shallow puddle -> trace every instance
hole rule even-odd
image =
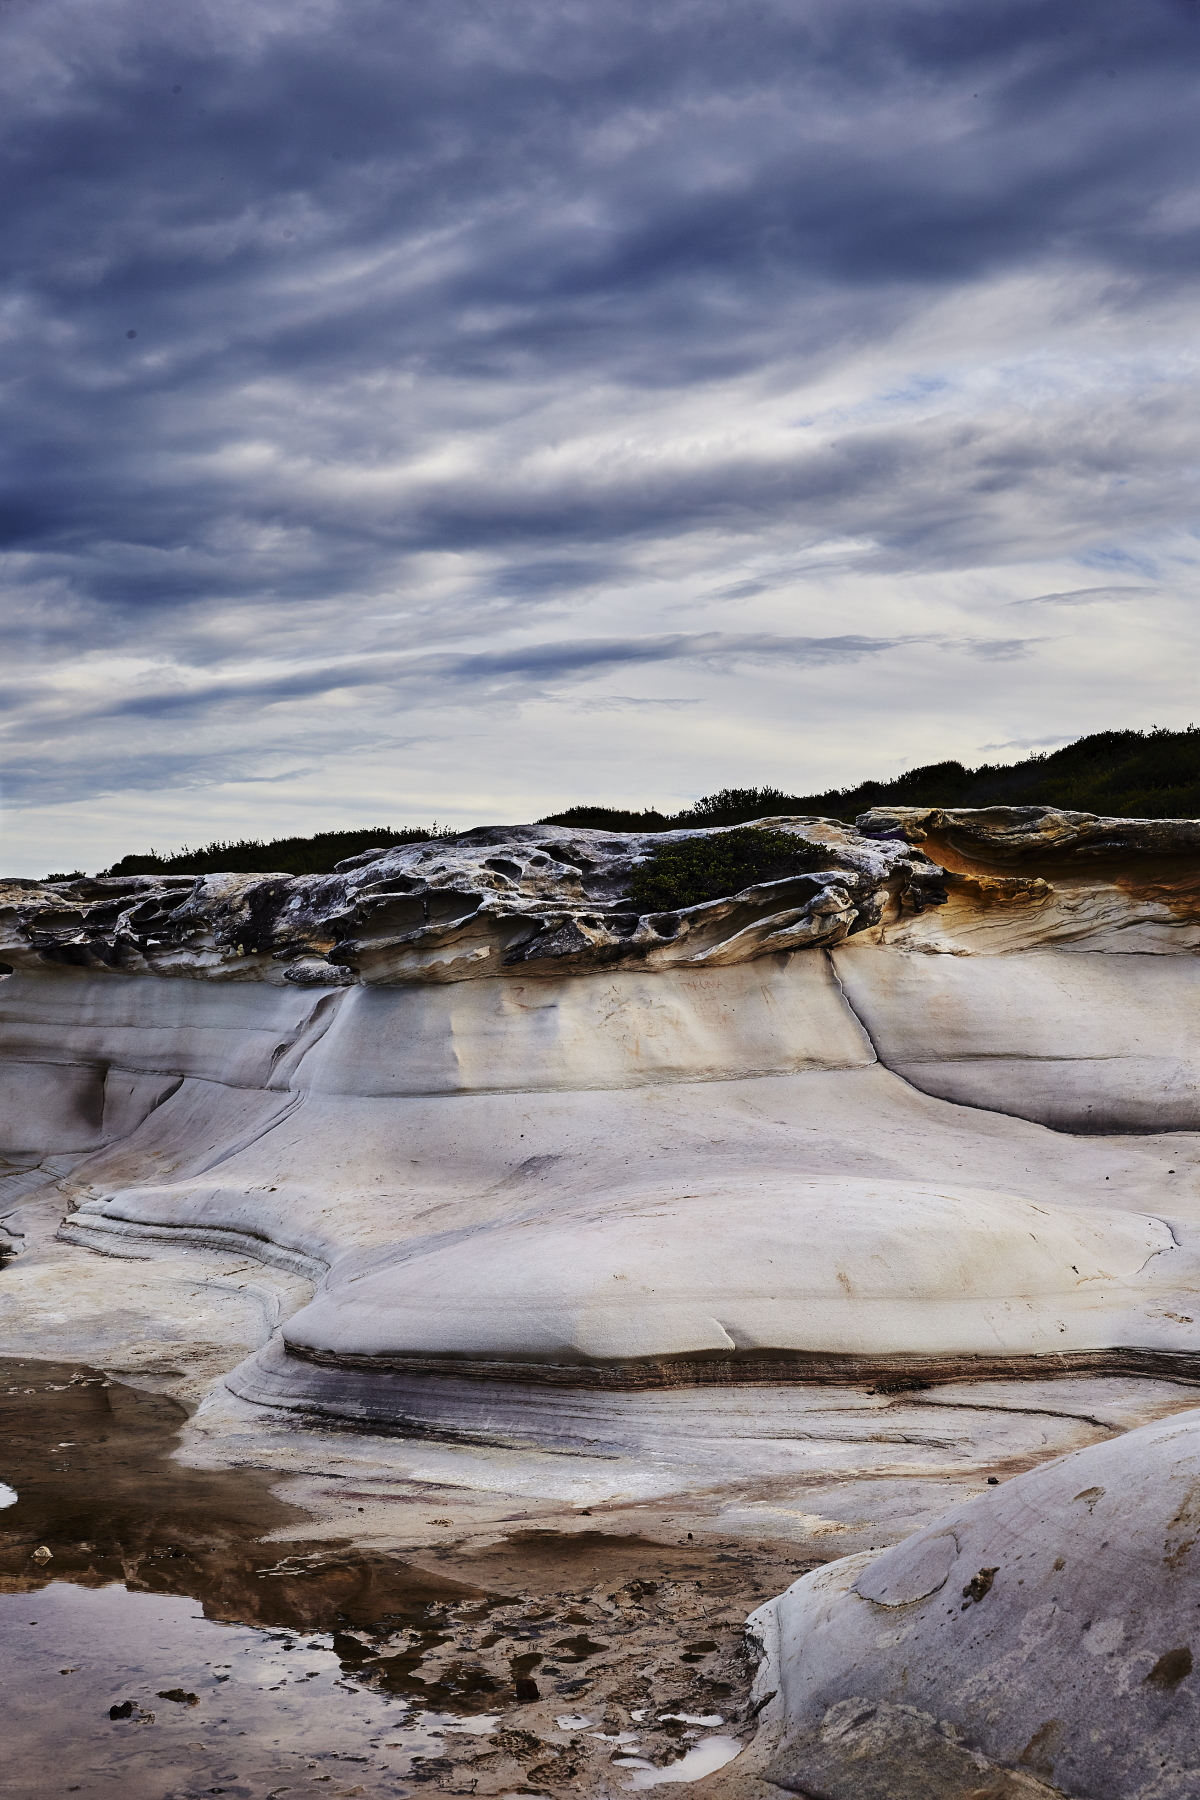
[[[130,1800],[166,1800],[217,1793],[248,1797],[297,1791],[316,1782],[331,1794],[386,1795],[406,1793],[414,1757],[440,1758],[446,1730],[464,1732],[460,1722],[413,1708],[347,1680],[328,1633],[302,1640],[203,1619],[192,1600],[104,1587],[94,1591],[58,1581],[34,1594],[0,1594],[6,1746],[0,1792],[15,1795],[119,1793]],[[466,1731],[495,1728],[486,1718],[466,1721]]]
[[[169,1458],[184,1409],[80,1366],[0,1360],[0,1479],[16,1497],[0,1511],[0,1680],[5,1702],[0,1795],[120,1794],[122,1800],[198,1800],[198,1796],[401,1795],[431,1790],[484,1796],[567,1792],[601,1795],[698,1779],[732,1758],[750,1731],[743,1617],[768,1592],[779,1591],[802,1569],[772,1546],[670,1544],[590,1530],[569,1535],[526,1529],[482,1550],[444,1548],[405,1555],[361,1550],[347,1540],[261,1541],[308,1517],[270,1492],[271,1477],[257,1471],[192,1472]]]

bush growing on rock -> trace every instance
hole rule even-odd
[[[637,812],[598,806],[579,806],[546,817],[541,821],[619,831],[666,831],[688,826],[728,826],[770,816],[831,817],[847,821],[875,806],[932,806],[952,808],[981,808],[997,805],[1039,805],[1106,816],[1156,818],[1194,817],[1200,814],[1200,727],[1190,725],[1180,732],[1165,729],[1101,731],[1049,752],[1040,752],[1012,764],[984,764],[972,769],[951,759],[914,768],[888,780],[868,780],[854,786],[798,795],[770,786],[722,789],[675,813]]]
[[[630,887],[631,898],[646,911],[671,911],[734,894],[756,883],[829,866],[829,850],[788,833],[761,828],[750,827],[710,836],[700,836],[666,844],[635,870]]]
[[[452,831],[434,826],[396,829],[382,827],[317,833],[310,837],[288,837],[269,840],[216,841],[200,849],[165,853],[128,854],[100,873],[112,877],[145,874],[187,874],[279,872],[298,875],[331,873],[336,863],[372,849],[382,849],[454,836]],[[46,880],[74,879],[70,876],[46,876]]]

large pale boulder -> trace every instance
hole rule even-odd
[[[768,1656],[759,1677],[766,1731],[778,1741],[768,1776],[785,1790],[842,1800],[888,1792],[956,1796],[1008,1792],[986,1773],[989,1764],[1020,1771],[1088,1800],[1190,1800],[1200,1788],[1200,1412],[1188,1412],[1052,1462],[984,1493],[882,1554],[850,1557],[804,1577],[751,1618]],[[944,1785],[923,1785],[929,1757],[943,1762]],[[956,1771],[946,1746],[957,1743],[964,1753]]]

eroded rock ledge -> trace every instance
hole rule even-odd
[[[325,985],[464,980],[518,968],[523,972],[724,964],[788,950],[831,945],[880,920],[887,905],[918,911],[946,899],[941,870],[922,852],[895,836],[876,837],[828,820],[784,818],[761,821],[827,853],[828,867],[748,887],[735,895],[673,912],[640,912],[628,897],[633,869],[670,841],[705,836],[699,831],[637,835],[533,825],[479,828],[453,840],[403,846],[352,858],[330,876],[292,877],[284,875],[100,878],[57,884],[0,884],[0,955],[15,967],[62,965],[173,975]]]
[[[1055,941],[1111,922],[1115,892],[1121,924],[1200,924],[1200,821],[1114,819],[1037,807],[972,810],[874,808],[849,828],[831,819],[780,817],[757,821],[819,849],[828,866],[745,888],[734,895],[671,912],[639,911],[629,897],[635,867],[672,842],[732,831],[629,834],[529,825],[478,828],[454,839],[373,851],[342,863],[331,876],[235,875],[99,878],[60,883],[0,881],[0,955],[12,968],[66,966],[123,972],[332,986],[474,979],[514,971],[529,975],[613,968],[717,967],[785,951],[834,946],[881,923],[914,920],[952,897],[995,930],[1001,914],[1041,912],[1031,937]],[[1081,883],[1101,886],[1109,910],[1104,918],[1080,896]]]
[[[995,808],[957,809],[907,807],[875,808],[857,817],[857,830],[878,840],[893,839],[915,846],[933,839],[946,841],[962,854],[986,862],[1078,862],[1099,859],[1110,862],[1125,858],[1175,857],[1200,855],[1200,820],[1114,818],[1037,806]]]

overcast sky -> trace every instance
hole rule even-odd
[[[675,808],[722,785],[766,782],[803,792],[942,758],[1008,761],[1098,728],[1189,723],[1197,706],[1198,267],[1200,236],[1200,4],[1190,0],[427,0],[1,0],[3,424],[3,864],[14,874],[100,865],[126,850],[356,825],[519,820],[581,800]]]

